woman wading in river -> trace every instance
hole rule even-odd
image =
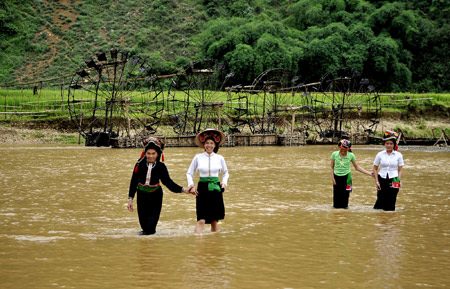
[[[218,221],[224,219],[225,213],[224,201],[222,195],[226,188],[229,176],[227,166],[223,157],[217,153],[220,145],[225,141],[224,134],[218,130],[212,129],[207,129],[197,135],[195,141],[198,146],[204,149],[204,152],[196,155],[193,159],[187,173],[187,179],[189,188],[194,187],[194,175],[197,170],[200,176],[197,188],[196,207],[197,222],[195,230],[196,233],[202,233],[204,229],[204,224],[211,224],[211,231],[214,232],[220,231]],[[222,182],[219,178],[220,173],[222,174]]]
[[[372,177],[372,173],[362,168],[356,163],[356,159],[355,155],[351,151],[351,143],[348,139],[343,139],[338,142],[339,150],[335,151],[331,154],[331,178],[333,185],[333,207],[347,209],[349,200],[350,193],[352,190],[352,177],[350,163],[352,163],[356,170]]]
[[[173,192],[178,193],[184,192],[189,193],[189,190],[182,187],[177,184],[170,178],[168,170],[165,164],[160,161],[164,145],[159,139],[152,137],[146,140],[149,142],[145,145],[144,153],[135,165],[129,187],[128,202],[127,208],[131,213],[133,210],[133,199],[137,191],[137,206],[139,221],[143,235],[149,235],[155,233],[161,210],[163,197],[163,191],[160,184],[161,181],[167,188]]]
[[[377,188],[377,199],[373,209],[381,209],[387,211],[395,211],[397,195],[400,189],[400,182],[402,169],[404,165],[403,155],[397,151],[398,147],[397,143],[398,139],[398,133],[391,131],[386,131],[383,140],[385,149],[376,155],[373,165],[373,172],[377,177],[375,180],[375,184]]]

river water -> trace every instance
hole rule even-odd
[[[406,163],[396,212],[383,212],[371,210],[376,194],[371,177],[354,171],[354,186],[348,211],[332,209],[332,187],[329,178],[329,157],[335,146],[276,147],[245,147],[221,149],[230,169],[229,187],[225,193],[226,218],[221,224],[222,232],[194,235],[195,213],[195,199],[192,195],[172,193],[165,189],[163,208],[156,236],[140,236],[137,214],[126,211],[127,192],[132,169],[140,151],[136,149],[34,146],[0,146],[0,288],[445,288],[450,286],[450,190],[450,151],[434,151],[411,149],[402,149]],[[195,148],[166,148],[166,164],[174,181],[186,185],[185,173],[194,154],[201,151]],[[368,170],[380,146],[356,146],[354,150],[359,164]]]

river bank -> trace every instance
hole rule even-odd
[[[35,129],[6,124],[0,124],[0,144],[78,144],[79,135],[78,132],[73,132],[60,130],[49,128],[35,128]],[[81,138],[79,143],[84,143],[83,137]]]
[[[84,144],[84,138],[80,137],[76,129],[70,127],[66,121],[59,121],[55,122],[20,122],[0,123],[0,144]],[[408,119],[396,118],[386,118],[382,119],[377,127],[375,134],[381,136],[382,132],[388,129],[401,130],[407,140],[423,139],[438,140],[444,131],[448,137],[450,134],[450,119],[446,117],[417,117]],[[163,135],[169,137],[176,136],[170,126],[163,126],[158,129],[158,135]]]

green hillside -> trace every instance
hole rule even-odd
[[[248,83],[264,70],[275,67],[287,69],[302,82],[316,81],[326,73],[336,73],[343,68],[349,68],[360,72],[378,82],[379,87],[385,91],[400,91],[435,92],[450,91],[449,50],[450,39],[449,0],[417,1],[310,0],[240,0],[236,1],[206,0],[159,0],[85,1],[3,0],[0,4],[0,83],[28,81],[73,74],[85,59],[100,51],[106,51],[114,47],[144,56],[158,74],[173,72],[192,61],[211,59],[221,64],[225,74],[233,72],[235,83]]]

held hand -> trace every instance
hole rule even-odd
[[[379,182],[377,180],[376,185],[377,190],[381,190],[381,187]]]
[[[193,195],[198,196],[198,193],[194,186],[191,186],[189,189],[188,193],[192,194]]]
[[[223,183],[221,183],[221,188],[226,189],[227,185]]]
[[[133,200],[131,199],[128,200],[127,208],[129,212],[133,212],[134,211],[133,206]]]

